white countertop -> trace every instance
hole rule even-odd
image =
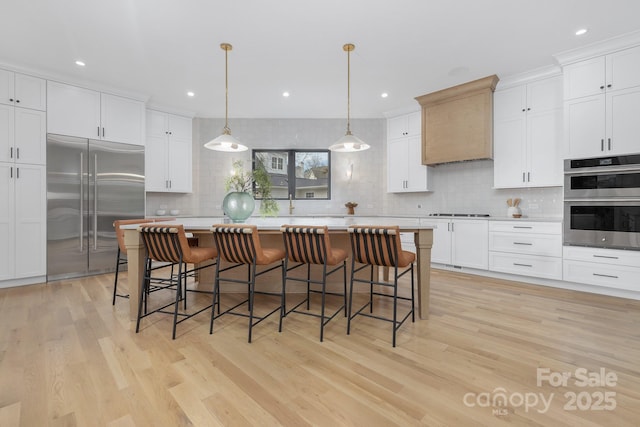
[[[435,225],[423,224],[420,218],[384,217],[365,217],[353,216],[333,217],[329,216],[325,217],[319,216],[315,217],[303,216],[299,217],[295,216],[283,216],[281,217],[250,217],[246,222],[237,224],[253,224],[262,230],[279,230],[281,226],[286,224],[295,225],[308,225],[312,226],[323,225],[327,225],[329,229],[338,230],[344,230],[349,227],[355,225],[399,226],[401,230],[432,229],[437,227]],[[186,229],[197,230],[207,230],[214,224],[219,224],[224,223],[224,217],[182,217],[169,221],[159,221],[156,217],[156,224],[180,224],[184,225]],[[139,226],[137,224],[120,226],[123,229],[135,229]]]

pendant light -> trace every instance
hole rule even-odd
[[[235,138],[231,135],[231,131],[228,125],[228,52],[232,49],[232,45],[228,43],[221,43],[220,48],[225,51],[225,125],[223,129],[223,133],[219,136],[208,142],[204,146],[205,148],[218,151],[235,152],[245,151],[249,148],[242,144]]]
[[[370,146],[352,134],[350,128],[350,54],[355,48],[355,44],[345,44],[342,49],[347,52],[348,72],[347,99],[348,97],[347,110],[347,130],[345,135],[328,148],[329,150],[339,152],[350,152],[363,151],[369,149]]]

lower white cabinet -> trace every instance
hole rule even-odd
[[[583,247],[565,246],[563,250],[564,254],[563,269],[564,280],[573,282],[633,291],[640,291],[640,251],[631,251]]]
[[[2,281],[7,281],[37,276],[44,276],[46,272],[46,167],[42,165],[26,165],[10,163],[0,163],[0,200],[4,200],[0,205],[0,233],[3,237],[0,241],[0,287]]]
[[[435,225],[433,232],[433,246],[431,252],[431,259],[433,263],[443,264],[480,269],[488,269],[488,220],[463,219],[427,219],[424,224]]]
[[[560,280],[562,279],[562,226],[560,222],[505,221],[489,221],[489,270],[506,273]]]

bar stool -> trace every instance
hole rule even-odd
[[[347,294],[346,260],[348,255],[346,250],[331,247],[327,226],[304,226],[282,225],[281,230],[283,237],[286,255],[285,262],[285,288],[287,280],[302,282],[307,284],[306,297],[291,309],[287,311],[285,301],[285,316],[292,312],[320,318],[320,341],[323,341],[325,325],[337,315],[343,309],[346,318]],[[326,291],[327,276],[341,270],[343,271],[343,293],[331,292]],[[325,315],[325,309],[326,295],[340,296],[344,299],[342,305],[329,316]],[[320,314],[310,312],[310,293],[321,293],[321,301]],[[321,280],[311,279],[311,264],[322,265],[322,275]],[[301,278],[289,275],[290,272],[304,265],[307,265],[306,278]],[[321,284],[321,290],[311,289],[311,284]],[[298,310],[300,306],[306,302],[306,311]],[[289,268],[289,262],[297,264]],[[327,272],[328,267],[333,268]]]
[[[128,264],[127,251],[124,241],[124,230],[120,228],[122,225],[150,223],[154,221],[151,219],[127,219],[123,220],[115,220],[113,224],[115,230],[118,246],[116,257],[115,273],[112,305],[115,305],[116,297],[129,298],[129,294],[118,294],[117,291],[119,271],[121,266],[124,266]]]
[[[136,334],[139,330],[141,319],[155,313],[173,314],[173,325],[172,338],[175,339],[176,335],[177,324],[211,308],[211,304],[192,312],[187,312],[187,293],[199,293],[212,294],[213,292],[200,289],[187,289],[187,278],[192,276],[201,269],[213,266],[217,255],[216,249],[211,247],[191,247],[186,236],[182,225],[158,226],[151,223],[137,227],[145,247],[145,264],[140,295],[136,328]],[[174,300],[150,311],[148,309],[148,301],[150,292],[169,288],[176,291]],[[154,261],[164,263],[171,266],[171,272],[168,277],[155,273],[158,269],[151,266]],[[183,304],[183,311],[179,309],[181,300]],[[187,264],[193,264],[193,268],[189,269]],[[177,266],[177,275],[172,269]],[[166,309],[173,305],[172,311]]]
[[[393,347],[396,347],[396,332],[408,317],[412,316],[412,322],[415,322],[414,301],[414,282],[413,263],[415,259],[415,253],[402,250],[398,226],[381,227],[377,226],[353,226],[348,229],[352,251],[351,275],[349,297],[349,308],[347,330],[347,334],[350,334],[351,320],[358,315],[384,320],[393,324]],[[369,284],[369,301],[352,315],[353,295],[354,282],[365,283]],[[383,298],[393,298],[393,313],[391,318],[373,314],[373,295]],[[411,276],[411,298],[398,296],[398,279],[410,272]],[[391,267],[393,272],[393,283],[388,283],[374,280],[374,267]],[[402,319],[398,321],[397,308],[398,299],[410,301],[412,307]],[[356,273],[368,267],[370,268],[369,279],[356,278]],[[374,286],[392,288],[393,294],[374,292]],[[356,262],[364,265],[357,268],[354,266]],[[362,312],[369,306],[369,313]],[[399,272],[400,268],[405,270]]]
[[[284,250],[277,248],[262,248],[256,225],[241,225],[231,226],[227,224],[214,224],[211,229],[218,251],[211,318],[210,323],[210,334],[213,333],[214,320],[225,314],[230,314],[249,318],[248,333],[248,342],[251,343],[253,327],[279,310],[279,333],[282,329],[282,318],[284,314],[284,286],[282,282],[280,293],[260,291],[255,291],[256,278],[276,269],[281,269],[281,280],[284,281],[284,262],[285,254]],[[248,295],[247,299],[220,313],[220,282],[239,283],[248,285]],[[278,296],[280,297],[280,304],[266,314],[259,316],[254,313],[254,298],[256,294]],[[223,278],[220,274],[247,265],[247,280],[232,277]],[[248,305],[249,314],[236,310],[244,305]],[[225,267],[221,267],[221,261],[226,261],[229,265]],[[261,272],[256,271],[258,266],[266,267]],[[215,307],[216,303],[218,307],[218,315],[215,314]]]

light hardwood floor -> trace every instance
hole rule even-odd
[[[176,341],[170,339],[170,319],[146,319],[139,334],[128,318],[128,302],[119,299],[114,309],[111,304],[112,275],[0,290],[0,426],[333,426],[625,426],[640,426],[640,302],[433,270],[430,320],[404,324],[398,335],[398,348],[392,348],[389,325],[371,319],[356,318],[351,335],[347,337],[345,317],[336,318],[326,327],[324,344],[318,341],[318,320],[307,316],[287,316],[282,334],[277,332],[277,318],[256,326],[252,344],[246,343],[246,319],[228,315],[217,320],[214,335],[208,335],[208,313],[180,324]],[[537,368],[546,369],[553,380],[562,372],[572,373],[566,385],[537,384]],[[579,386],[582,370],[593,377],[603,369],[610,376],[608,385]],[[503,394],[507,399],[506,405],[493,399]],[[552,401],[546,409],[541,400]]]

